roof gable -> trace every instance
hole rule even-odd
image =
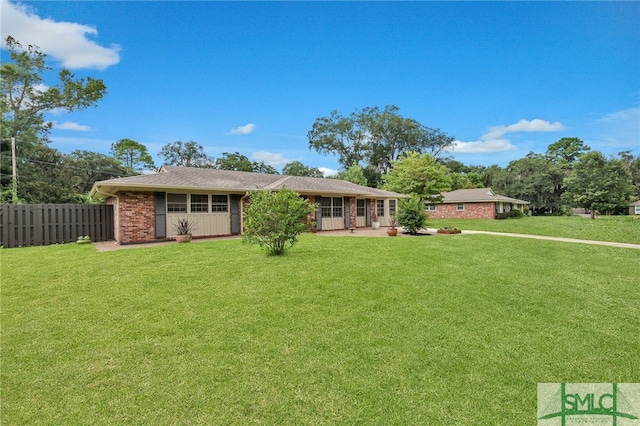
[[[529,204],[529,202],[496,194],[491,188],[474,188],[472,189],[461,189],[442,193],[443,197],[444,197],[442,202],[446,204],[449,203],[478,202],[505,202],[521,204]]]

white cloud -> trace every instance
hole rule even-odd
[[[487,132],[480,137],[480,140],[468,142],[459,141],[455,141],[452,151],[459,153],[476,153],[499,152],[512,150],[516,149],[509,139],[504,136],[510,133],[531,132],[544,132],[559,131],[565,129],[565,126],[559,122],[552,123],[548,121],[537,119],[530,120],[521,119],[517,123],[506,125],[490,127]]]
[[[322,167],[317,168],[323,173],[324,177],[335,176],[339,173],[339,171],[334,169]]]
[[[267,152],[268,151],[259,151],[251,154],[252,160],[260,162],[261,161],[265,163],[274,167],[281,167],[292,161],[286,158],[283,154]]]
[[[83,131],[87,131],[91,130],[89,126],[79,124],[75,122],[66,121],[66,122],[58,124],[57,122],[54,122],[54,127],[55,129],[64,130]]]
[[[252,133],[255,129],[256,128],[255,124],[251,123],[248,123],[248,124],[234,128],[232,128],[228,133],[227,131],[226,135],[244,135]]]
[[[455,140],[453,150],[457,153],[477,153],[500,152],[513,150],[517,148],[507,139],[497,139],[491,140],[484,141],[484,140],[468,142],[456,141]]]
[[[42,19],[34,13],[31,8],[21,4],[14,4],[6,0],[0,0],[0,8],[2,12],[0,23],[3,35],[10,35],[24,46],[31,44],[39,46],[42,52],[59,61],[65,67],[73,69],[88,68],[102,70],[119,62],[119,46],[113,45],[107,48],[99,45],[88,37],[97,35],[97,30],[91,26],[70,22],[57,22],[50,19]],[[3,39],[2,46],[6,49],[6,45]]]
[[[620,151],[627,150],[631,150],[636,151],[640,150],[640,108],[635,107],[618,111],[604,115],[590,123],[589,128],[589,133],[585,137],[585,141],[592,149],[614,154]]]

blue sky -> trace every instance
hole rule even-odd
[[[66,66],[78,75],[103,79],[109,92],[96,108],[72,113],[55,112],[47,117],[57,123],[52,132],[52,146],[66,153],[78,149],[109,153],[111,143],[126,137],[145,144],[159,166],[162,161],[157,155],[163,145],[180,140],[199,142],[213,158],[235,150],[255,161],[263,161],[278,168],[293,160],[326,170],[339,169],[337,159],[308,149],[307,133],[317,118],[338,110],[346,115],[358,107],[397,105],[401,114],[456,137],[457,143],[450,156],[466,164],[504,165],[531,152],[544,153],[548,145],[563,137],[578,137],[595,150],[611,155],[627,149],[640,155],[640,2],[172,2],[16,1],[0,0],[2,38],[11,35],[22,43],[39,45],[54,67]]]

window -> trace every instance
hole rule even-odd
[[[361,199],[358,199],[357,202],[357,206],[356,208],[358,217],[365,217],[366,213],[365,200]]]
[[[343,217],[343,199],[339,197],[323,197],[321,200],[321,215],[328,218],[333,217]]]
[[[211,211],[214,212],[228,212],[228,196],[226,195],[219,195],[213,194],[211,197]]]
[[[464,203],[457,203],[456,206],[456,210],[459,211],[464,211]]]
[[[377,200],[376,203],[376,213],[377,217],[384,217],[384,200]]]
[[[396,211],[396,200],[389,200],[389,212],[390,216],[393,215],[395,215]]]
[[[208,194],[191,194],[190,199],[190,212],[195,213],[201,212],[208,213]]]
[[[434,211],[436,210],[436,206],[433,204],[425,203],[425,210],[428,211]]]
[[[640,214],[640,205],[637,205],[633,207],[635,208],[634,212],[636,214]]]
[[[333,217],[342,217],[343,215],[343,200],[342,198],[334,197],[333,200]]]
[[[167,212],[187,212],[187,194],[167,194]]]

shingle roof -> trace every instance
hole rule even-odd
[[[529,202],[496,194],[495,194],[491,188],[476,188],[474,189],[463,189],[442,193],[444,197],[443,203],[483,202],[506,202],[520,204],[529,204]]]
[[[245,192],[260,189],[278,190],[285,187],[296,192],[311,195],[338,195],[365,196],[383,198],[397,198],[405,196],[397,193],[366,187],[342,180],[243,172],[213,169],[169,166],[163,166],[157,173],[127,177],[95,182],[90,193],[91,196],[98,196],[111,195],[119,191],[128,190],[163,191],[167,190]]]

